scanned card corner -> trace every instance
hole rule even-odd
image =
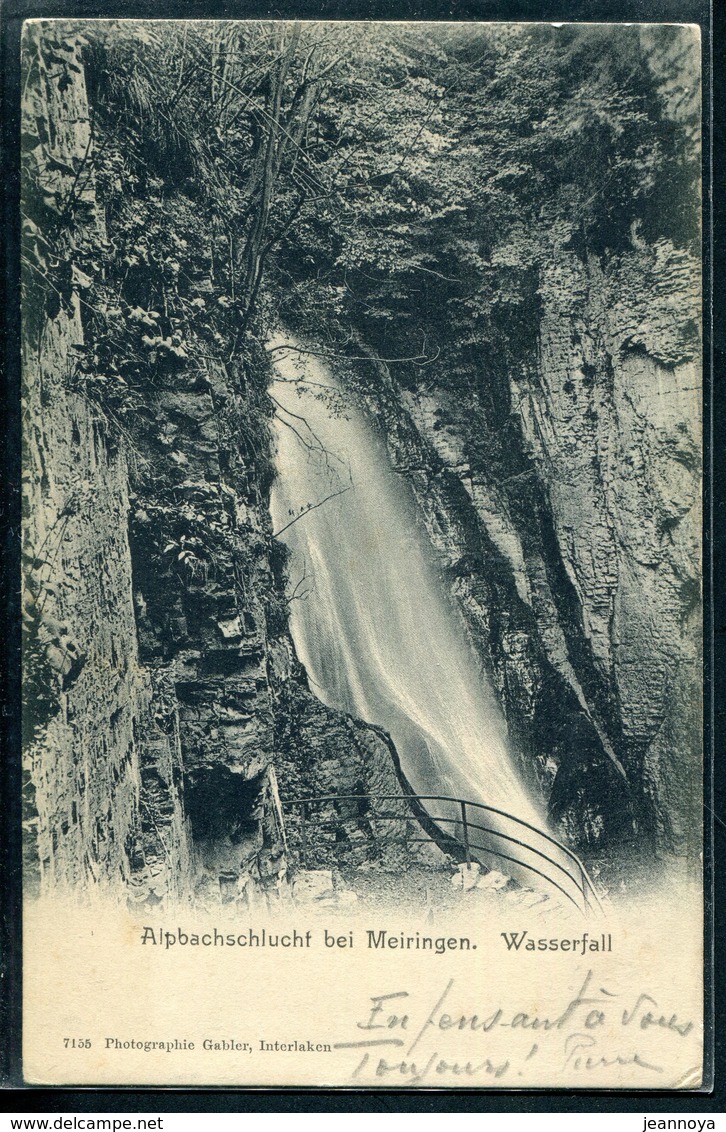
[[[702,1065],[698,1065],[680,1079],[674,1087],[684,1090],[701,1090],[705,1084]]]
[[[33,20],[24,23],[22,132],[24,1057],[29,1081],[57,1085],[227,1085],[383,1088],[701,1088],[704,1044],[701,501],[700,30],[689,25]]]

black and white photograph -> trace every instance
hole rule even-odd
[[[703,1084],[703,832],[701,40],[699,26],[685,24],[46,19],[25,22],[22,40],[22,228],[24,1073],[29,1084],[697,1089]]]

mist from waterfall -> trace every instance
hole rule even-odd
[[[384,728],[392,736],[406,778],[418,794],[451,795],[494,806],[541,827],[543,822],[519,778],[507,748],[505,723],[491,686],[471,648],[462,623],[443,587],[408,483],[393,471],[384,443],[360,408],[347,404],[341,414],[331,410],[330,400],[340,402],[338,387],[329,368],[313,356],[275,350],[275,378],[270,391],[276,401],[277,477],[270,502],[274,527],[290,550],[291,634],[314,693],[329,706]]]

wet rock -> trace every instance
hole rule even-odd
[[[474,861],[470,863],[461,863],[458,867],[456,872],[451,878],[451,884],[456,888],[460,888],[464,891],[469,891],[477,886],[480,879],[481,867],[479,863]]]
[[[482,875],[477,882],[478,889],[493,891],[501,891],[507,887],[512,879],[497,870],[490,870]]]
[[[225,640],[238,640],[242,638],[243,632],[240,622],[239,615],[227,621],[219,621],[217,624],[222,635]]]
[[[334,900],[335,894],[332,871],[324,869],[316,870],[301,870],[295,876],[292,886],[293,897],[296,902],[305,903],[325,900]]]

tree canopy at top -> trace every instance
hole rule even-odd
[[[691,29],[669,25],[423,24],[88,21],[77,26],[84,41],[105,201],[110,222],[151,190],[169,201],[176,195],[191,200],[201,243],[211,232],[213,272],[242,338],[260,320],[278,320],[344,341],[353,327],[386,355],[416,359],[442,356],[437,381],[470,381],[472,372],[527,348],[535,340],[541,267],[564,249],[606,263],[634,248],[659,244],[698,252],[699,225],[697,42]],[[418,369],[412,362],[402,377],[415,383]]]

